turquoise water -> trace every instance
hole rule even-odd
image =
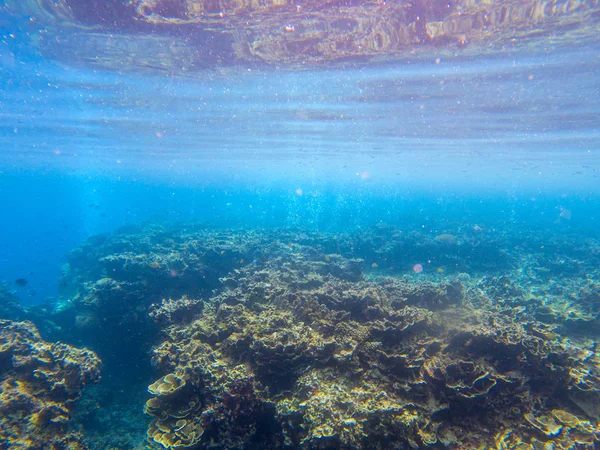
[[[43,409],[14,413],[9,384],[0,386],[0,418],[8,431],[0,432],[0,449],[224,448],[539,448],[539,441],[562,448],[595,448],[599,445],[600,387],[596,349],[599,330],[600,179],[600,42],[594,33],[578,40],[575,26],[532,34],[524,44],[440,47],[414,44],[416,50],[372,60],[350,58],[304,65],[231,60],[222,64],[206,56],[204,67],[185,68],[176,59],[186,35],[117,20],[97,25],[128,2],[107,2],[60,2],[80,20],[74,25],[59,14],[51,20],[45,1],[0,4],[0,281],[7,282],[0,290],[0,319],[32,321],[45,341],[89,348],[103,361],[101,371],[90,358],[88,386],[99,373],[103,381],[85,391],[40,399],[65,402],[69,419],[49,421],[52,432],[27,445],[22,438],[39,433],[12,424],[40,419]],[[260,383],[251,393],[265,403],[239,403],[240,416],[224,411],[247,391],[220,392],[199,360],[203,373],[191,375],[182,362],[189,349],[165,357],[165,338],[176,347],[189,339],[207,340],[213,358],[232,374],[238,361],[252,374],[233,383]],[[398,301],[433,321],[455,323],[474,343],[490,339],[468,328],[479,320],[512,342],[522,338],[519,357],[501,341],[456,351],[460,338],[434,327],[415,341],[386,332],[397,325]],[[310,339],[327,340],[327,320],[368,327],[374,356],[358,351],[362,372],[340,356],[346,348],[331,356]],[[167,402],[152,385],[175,372],[187,397],[199,400],[193,413]],[[376,414],[363,404],[345,418],[336,405],[371,400],[371,387],[388,392],[391,407]],[[185,429],[173,417],[201,430],[192,444],[169,445],[152,433]],[[435,353],[442,348],[450,357],[478,367],[472,378],[454,375]],[[294,361],[264,350],[288,330]],[[0,381],[31,379],[0,354]],[[262,327],[253,328],[272,307],[283,324],[266,338]],[[159,54],[144,54],[145,39],[156,35],[174,42]],[[377,308],[349,300],[352,292],[380,292]],[[566,411],[582,422],[577,440],[566,418],[546,419],[550,411]],[[210,326],[241,336],[237,344],[209,335]],[[420,351],[422,361],[389,364],[392,352],[404,356]],[[526,353],[542,335],[551,356]],[[329,315],[315,319],[308,298],[317,298]],[[333,412],[328,420],[312,401],[321,394]],[[430,292],[460,285],[460,300]],[[133,46],[124,53],[112,53],[112,36]],[[364,386],[364,397],[337,398],[335,392],[351,391]],[[525,421],[537,430],[508,433],[511,424]],[[413,425],[399,426],[400,410],[417,416]],[[459,392],[415,391],[443,384]],[[542,418],[562,427],[558,433],[545,430]],[[506,430],[486,414],[496,407]],[[226,328],[241,317],[251,317],[234,332]],[[1,333],[24,333],[2,321]],[[141,413],[150,396],[161,405]],[[520,373],[527,387],[511,390]],[[358,420],[360,432],[339,431],[340,423],[352,430]],[[585,23],[597,30],[597,11]],[[485,394],[477,381],[492,377]],[[554,385],[557,401],[540,385]],[[306,332],[294,325],[315,320]],[[439,407],[429,416],[423,412],[434,402]],[[293,406],[297,398],[312,406]],[[236,319],[230,305],[240,305]]]
[[[596,229],[597,172],[599,161],[598,48],[590,46],[537,55],[504,55],[478,58],[455,56],[439,60],[404,61],[379,67],[291,72],[239,68],[193,75],[111,72],[40,59],[36,55],[12,53],[9,37],[4,51],[14,58],[2,66],[2,199],[11,220],[5,223],[2,268],[8,281],[34,271],[30,286],[40,298],[57,293],[52,283],[64,252],[87,236],[159,216],[177,220],[247,220],[264,225],[296,225],[334,229],[334,224],[359,226],[379,221],[392,221],[417,204],[427,215],[442,220],[445,213],[470,214],[480,194],[490,208],[479,215],[502,215],[512,220],[555,221],[562,207],[577,210],[568,225]],[[35,247],[24,254],[22,245]]]

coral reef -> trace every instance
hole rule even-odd
[[[147,441],[146,434],[150,421],[149,417],[143,412],[143,406],[148,396],[145,389],[150,380],[146,380],[145,385],[140,384],[124,383],[120,378],[103,377],[99,383],[86,387],[72,412],[71,422],[82,432],[86,443],[90,450],[119,450],[123,449],[132,450],[152,449],[157,448]]]
[[[106,376],[139,390],[136,395],[120,392],[136,405],[143,404],[149,424],[143,435],[149,448],[191,449],[488,448],[594,448],[600,445],[600,358],[597,353],[600,264],[599,244],[568,235],[492,232],[478,227],[442,227],[421,232],[406,232],[382,225],[356,233],[312,233],[293,230],[211,230],[193,226],[171,229],[151,225],[93,238],[71,254],[62,281],[62,300],[28,314],[52,322],[65,336],[91,346],[106,362]],[[104,419],[89,412],[77,413],[99,448],[114,446],[144,448],[136,436],[145,421],[117,406],[123,418]],[[86,405],[110,403],[97,391],[86,399]],[[117,428],[127,430],[112,439],[101,437],[102,429]],[[422,263],[423,273],[412,272],[415,263]]]
[[[25,315],[15,291],[11,290],[9,284],[0,282],[0,318],[12,320],[23,320]]]
[[[222,280],[225,288],[206,303],[202,316],[192,322],[171,325],[166,331],[167,339],[154,350],[153,365],[167,374],[149,389],[155,396],[148,402],[146,411],[156,417],[149,431],[151,438],[170,448],[157,430],[164,429],[173,443],[176,428],[197,419],[196,441],[173,444],[201,448],[253,448],[251,443],[260,443],[260,448],[415,448],[440,446],[458,448],[510,448],[516,442],[534,447],[540,442],[560,448],[593,448],[599,441],[598,416],[588,405],[598,403],[595,359],[566,339],[556,339],[556,327],[534,321],[515,323],[505,315],[503,302],[485,309],[473,307],[490,299],[480,287],[490,285],[490,297],[501,297],[512,291],[505,279],[483,280],[477,289],[466,276],[435,283],[382,278],[375,281],[356,281],[361,278],[330,267],[349,267],[343,256],[316,255],[313,247],[280,245],[269,260],[252,262]],[[168,400],[156,387],[166,385]]]
[[[15,449],[32,449],[70,450],[87,448],[80,433],[71,430],[67,427],[70,418],[72,405],[79,397],[84,386],[99,379],[100,361],[94,353],[85,349],[78,349],[65,344],[44,342],[31,322],[14,322],[0,319],[0,447]]]
[[[169,325],[175,323],[181,323],[192,320],[196,316],[202,312],[204,305],[202,301],[190,299],[185,296],[177,300],[167,299],[163,299],[161,303],[151,305],[148,313],[151,318],[160,325],[163,326]]]

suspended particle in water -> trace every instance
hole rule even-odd
[[[413,267],[413,272],[418,273],[422,273],[423,271],[423,266],[420,264],[415,264]]]
[[[569,220],[571,219],[572,215],[571,211],[561,206],[560,208],[560,212],[559,217],[560,218],[564,219]]]
[[[303,190],[301,188],[297,188],[295,191],[296,195],[301,196],[303,195]]]

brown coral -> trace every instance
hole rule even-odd
[[[516,275],[442,274],[379,276],[387,265],[402,267],[402,259],[436,251],[436,260],[453,261],[465,254],[486,253],[455,267],[512,269],[515,256],[502,257],[502,241],[464,232],[454,245],[439,245],[432,236],[396,234],[322,235],[317,233],[180,231],[165,232],[151,228],[138,235],[112,236],[98,249],[88,271],[82,266],[72,269],[75,282],[73,308],[112,329],[111,339],[123,332],[135,333],[147,344],[162,336],[163,341],[152,350],[152,361],[156,371],[145,410],[153,419],[148,431],[149,442],[171,448],[338,448],[477,448],[482,445],[490,448],[539,447],[539,442],[565,447],[594,448],[599,439],[595,428],[600,417],[600,364],[593,341],[570,332],[563,317],[574,318],[593,313],[596,285],[564,280],[553,284],[551,292],[541,290],[542,283],[527,285]],[[180,272],[163,285],[164,267],[177,262]],[[550,270],[562,270],[553,259],[536,259]],[[380,270],[362,274],[376,260]],[[588,300],[576,306],[578,292]]]
[[[60,343],[47,343],[42,340],[33,324],[29,322],[15,322],[0,320],[0,442],[5,442],[11,448],[35,449],[48,448],[52,450],[85,448],[82,437],[77,433],[67,431],[71,407],[85,385],[98,380],[100,361],[94,353],[86,349],[79,349]]]
[[[583,421],[581,417],[557,413],[557,417],[534,414],[541,407],[556,407],[556,392],[566,397],[593,385],[591,365],[573,354],[569,346],[549,340],[553,329],[535,322],[516,324],[494,312],[472,308],[481,292],[467,290],[468,279],[458,278],[435,284],[382,279],[375,282],[351,281],[338,272],[326,269],[329,263],[343,268],[343,257],[325,259],[302,249],[281,247],[273,259],[241,268],[225,280],[225,288],[206,304],[202,316],[189,324],[176,323],[166,330],[168,339],[154,350],[154,364],[164,370],[184,375],[190,390],[202,400],[194,417],[200,417],[205,439],[218,434],[221,448],[230,448],[252,439],[262,439],[257,421],[270,423],[271,439],[297,448],[336,447],[368,448],[376,442],[412,447],[443,445],[470,449],[482,444],[501,446],[508,439],[501,434],[507,423],[520,424],[522,440],[540,439],[540,424],[547,426],[547,439],[562,436],[563,422]],[[173,424],[179,407],[163,406],[158,395],[146,409],[153,415],[166,412],[167,423]],[[593,429],[577,442],[597,442]]]

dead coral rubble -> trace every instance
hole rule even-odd
[[[81,434],[69,431],[67,427],[72,406],[86,384],[97,381],[99,375],[100,361],[94,353],[86,349],[78,349],[65,344],[44,342],[31,322],[17,322],[0,320],[0,448],[36,450],[41,449],[60,450],[86,449]]]

